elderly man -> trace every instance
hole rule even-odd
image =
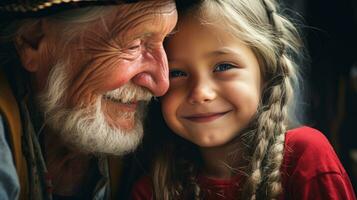
[[[164,95],[168,87],[168,69],[166,56],[162,44],[163,40],[173,29],[177,20],[176,4],[169,0],[143,1],[127,2],[123,0],[6,0],[0,3],[1,44],[0,53],[1,61],[0,92],[0,199],[15,199],[20,195],[21,199],[112,199],[118,190],[120,162],[112,155],[121,156],[134,150],[139,143],[143,134],[142,121],[146,104],[154,96]]]

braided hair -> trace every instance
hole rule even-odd
[[[299,86],[299,74],[293,59],[300,53],[301,45],[298,32],[294,25],[279,12],[279,4],[274,0],[202,0],[200,4],[196,5],[185,12],[201,20],[202,24],[209,26],[219,26],[241,40],[250,47],[258,58],[263,79],[263,88],[259,107],[255,117],[248,128],[236,138],[234,143],[241,145],[241,139],[245,143],[242,157],[246,159],[247,163],[241,170],[246,176],[244,187],[240,189],[241,196],[236,199],[277,199],[283,190],[280,170],[283,159],[285,136],[286,131],[296,125],[296,100],[301,93],[297,93]],[[176,179],[180,184],[180,189],[176,193],[184,193],[188,191],[192,194],[190,199],[200,199],[200,189],[194,179],[198,167],[194,165],[189,167],[182,165],[176,165],[168,169],[170,176],[184,169],[189,172],[181,175],[181,179]],[[168,179],[162,183],[162,188],[158,187],[160,180],[165,176],[157,177],[157,182],[154,181],[154,193],[158,194],[164,188],[168,189],[166,199],[183,199],[182,196],[170,195],[169,187],[174,188]],[[188,162],[193,160],[184,156],[193,154],[173,154],[177,160],[184,160]],[[189,181],[190,188],[184,187],[183,181]],[[171,160],[167,160],[168,165],[174,165]],[[176,146],[182,148],[181,144]]]
[[[277,199],[283,189],[281,183],[281,175],[280,170],[283,158],[285,137],[285,134],[288,128],[291,128],[292,124],[289,117],[289,107],[294,96],[294,84],[297,84],[297,75],[290,55],[292,50],[296,50],[298,43],[298,39],[293,40],[291,39],[298,38],[296,30],[290,22],[277,12],[277,6],[275,0],[261,0],[266,10],[272,33],[275,38],[274,42],[276,47],[275,56],[275,68],[273,68],[265,74],[266,84],[262,96],[262,100],[257,122],[256,133],[253,140],[253,148],[255,145],[255,149],[252,153],[249,169],[251,174],[248,178],[243,193],[244,199]]]

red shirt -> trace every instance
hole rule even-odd
[[[307,127],[300,127],[287,132],[286,136],[283,163],[281,168],[283,181],[282,182],[284,191],[281,195],[280,199],[299,200],[357,200],[349,178],[332,147],[324,135],[317,130]],[[239,187],[242,177],[238,176],[228,180],[216,179],[205,177],[198,177],[198,183],[204,191],[210,190],[210,192],[205,192],[205,200],[232,200],[237,198],[237,192],[235,185]],[[144,177],[135,184],[132,193],[132,199],[137,200],[147,200],[152,199],[152,187],[149,177]]]

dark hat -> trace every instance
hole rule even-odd
[[[138,0],[0,0],[0,16],[14,16],[18,18],[27,17],[31,17],[42,16],[51,14],[68,9],[77,8],[94,5],[111,5],[121,3],[129,3],[138,2]]]

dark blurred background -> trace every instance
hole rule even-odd
[[[309,57],[303,61],[304,65],[303,74],[305,93],[306,117],[305,123],[323,132],[330,141],[349,175],[356,192],[357,176],[357,82],[357,0],[282,0],[287,8],[284,12],[292,16],[300,26],[301,30]]]

